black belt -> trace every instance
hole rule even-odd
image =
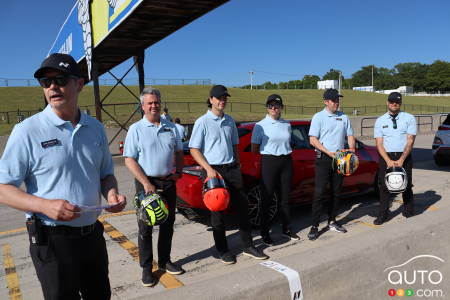
[[[231,162],[233,163],[225,164],[215,165],[211,165],[211,167],[221,169],[227,169],[236,167],[239,165],[235,162]]]
[[[171,180],[170,178],[172,175],[173,174],[169,174],[169,175],[161,177],[158,177],[148,176],[149,179],[154,179],[162,181],[167,181]]]
[[[83,236],[91,234],[95,229],[95,228],[98,221],[90,225],[78,227],[66,226],[64,225],[50,226],[42,224],[42,228],[47,232],[51,234],[73,235],[74,236]]]

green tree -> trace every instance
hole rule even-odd
[[[413,62],[409,63],[402,63],[395,65],[396,75],[395,73],[395,78],[398,84],[401,85],[412,86],[414,89],[414,91],[423,91],[425,88],[425,81],[427,73],[428,73],[429,65],[425,64],[422,64],[418,62]]]
[[[446,91],[450,91],[450,63],[445,61],[437,60],[429,66],[428,71],[426,75],[425,82],[425,90],[429,92]]]
[[[303,88],[306,89],[317,89],[317,81],[321,80],[320,79],[320,77],[316,75],[305,75],[302,80],[303,84]]]
[[[364,86],[371,86],[372,84],[372,66],[373,68],[373,72],[374,80],[378,74],[377,72],[377,68],[373,65],[368,65],[370,66],[363,66],[360,71],[355,72],[352,76],[352,85],[353,87]]]
[[[339,80],[339,77],[340,73],[343,73],[339,70],[335,69],[330,69],[322,78],[322,80]],[[344,79],[342,75],[341,79]]]
[[[375,90],[379,90],[394,89],[398,87],[398,82],[395,77],[395,70],[381,67],[382,68],[377,68],[377,74],[375,78],[375,69],[374,72],[374,85]]]

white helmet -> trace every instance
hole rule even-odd
[[[408,180],[406,172],[404,168],[400,167],[391,167],[386,170],[385,179],[385,183],[387,188],[389,192],[394,193],[401,193],[405,191],[407,186]]]

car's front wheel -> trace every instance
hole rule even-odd
[[[436,155],[432,157],[434,158],[434,160],[436,164],[436,165],[441,166],[445,166],[448,162],[444,160],[441,156]]]
[[[261,185],[257,184],[248,190],[247,196],[248,200],[249,208],[249,220],[252,226],[259,227],[261,224],[261,212],[262,190]],[[276,193],[270,201],[269,208],[269,214],[268,218],[270,221],[275,217],[278,210],[278,205],[277,196]]]

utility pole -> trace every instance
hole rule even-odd
[[[339,94],[341,93],[342,83],[342,73],[340,70],[339,73],[338,84]]]
[[[254,71],[250,71],[249,73],[250,77],[250,88],[252,91],[253,81],[253,77]]]
[[[374,67],[372,64],[372,92],[376,91],[374,89],[374,71],[373,67]]]

